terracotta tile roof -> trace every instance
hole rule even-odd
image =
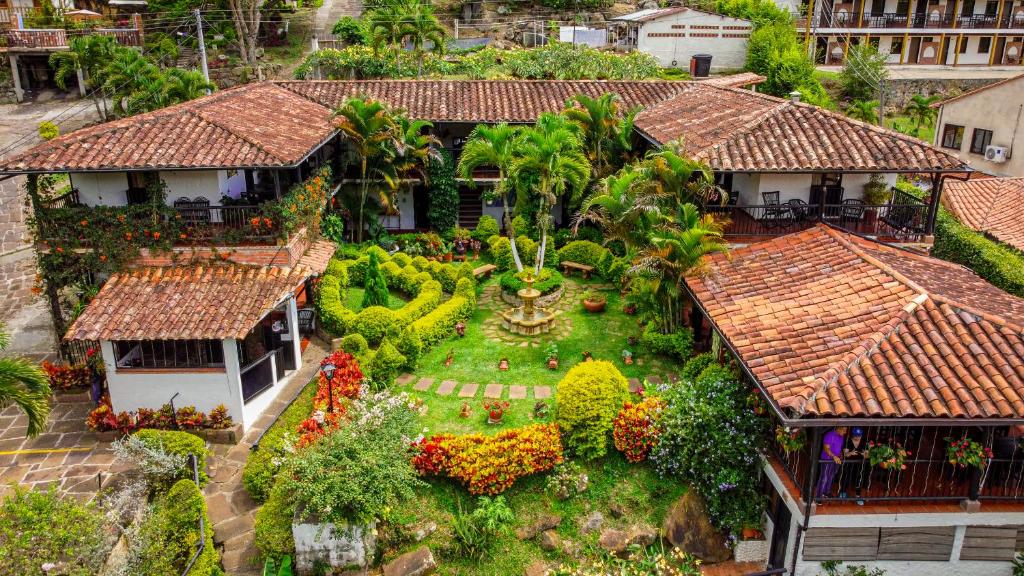
[[[939,108],[946,104],[963,99],[999,86],[1024,79],[1024,74],[1023,74],[996,81],[981,87],[971,90],[950,98],[933,103],[930,107]]]
[[[636,120],[636,130],[658,144],[683,139],[689,152],[716,170],[747,171],[868,170],[918,172],[966,169],[956,157],[918,140],[810,106],[711,82],[650,81],[464,80],[369,80],[365,81],[288,81],[253,84],[225,91],[178,106],[77,131],[31,149],[0,166],[0,171],[31,171],[272,166],[291,166],[316,149],[332,132],[329,121],[330,112],[352,96],[362,95],[382,100],[393,107],[406,110],[411,117],[439,122],[492,123],[500,122],[531,123],[543,112],[560,111],[570,97],[580,93],[595,96],[610,92],[618,94],[626,107],[643,106]]]
[[[753,72],[743,72],[739,73],[721,76],[711,77],[704,79],[696,79],[700,82],[717,86],[732,87],[740,87],[759,84],[766,81],[766,77],[760,75]]]
[[[897,249],[820,225],[808,230],[735,250],[728,257],[714,256],[707,276],[688,280],[691,290],[773,401],[792,417],[857,417],[1024,418],[1024,330],[1019,323],[1024,313],[1024,301],[992,287],[961,266]]]
[[[98,340],[146,340],[243,338],[257,322],[310,275],[308,268],[248,267],[230,265],[213,267],[140,268],[112,275],[94,299],[70,327],[64,338]]]
[[[325,240],[314,241],[299,260],[296,265],[306,267],[316,274],[321,274],[327,269],[327,265],[337,249],[337,246],[332,242]]]
[[[259,83],[217,92],[210,96],[167,108],[78,130],[37,146],[0,164],[0,169],[15,171],[82,171],[103,169],[214,168],[270,166],[289,166],[297,164],[320,145],[332,132],[329,122],[330,111],[272,83]]]
[[[636,127],[659,143],[681,139],[692,156],[706,162],[715,170],[748,171],[864,170],[901,171],[964,171],[964,164],[956,157],[914,138],[804,103],[798,103],[746,90],[701,83],[692,83],[695,89],[645,109],[636,119]]]
[[[965,181],[947,181],[942,198],[943,205],[965,225],[977,231],[988,234],[1000,241],[1024,251],[1024,178],[985,178]]]

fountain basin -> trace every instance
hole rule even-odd
[[[549,332],[556,319],[555,312],[543,309],[535,309],[528,315],[524,306],[502,311],[498,314],[502,317],[502,327],[512,333],[529,336]]]

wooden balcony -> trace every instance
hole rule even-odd
[[[23,51],[35,50],[48,51],[66,50],[69,46],[69,38],[78,35],[94,34],[114,37],[119,44],[127,46],[142,46],[142,32],[135,28],[100,28],[98,29],[69,31],[62,29],[11,29],[6,32],[7,47],[12,50]]]

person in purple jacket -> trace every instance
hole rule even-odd
[[[841,466],[844,442],[844,438],[847,432],[847,427],[840,426],[826,433],[823,440],[822,451],[820,455],[820,465],[819,478],[815,492],[815,499],[830,495],[835,477]]]

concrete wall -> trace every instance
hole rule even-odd
[[[79,198],[82,203],[89,206],[123,206],[127,204],[127,194],[128,182],[126,172],[96,172],[94,173],[74,173],[70,174],[72,186],[79,190]]]
[[[136,410],[143,407],[157,409],[168,402],[175,393],[180,393],[175,400],[175,406],[193,405],[199,410],[207,413],[220,404],[225,404],[234,420],[243,422],[243,413],[240,383],[229,379],[227,369],[205,372],[165,371],[117,368],[115,354],[112,341],[101,341],[101,347],[112,404],[115,411]]]
[[[744,67],[746,59],[746,48],[751,29],[749,21],[690,10],[641,24],[637,46],[638,50],[653,55],[664,67],[688,68],[691,55],[705,53],[713,56],[711,65],[713,70]]]
[[[25,181],[24,177],[20,176],[0,183],[0,292],[3,296],[0,300],[0,322],[13,319],[24,307],[39,300],[37,296],[31,291],[36,273],[34,253],[29,243],[29,231],[26,225],[27,210],[24,201],[23,186]]]
[[[943,129],[948,123],[965,127],[962,144],[960,150],[948,150],[977,170],[1000,176],[1024,176],[1024,152],[1021,148],[1024,133],[1024,79],[1017,79],[943,105],[936,120],[935,145],[941,145]],[[984,155],[969,152],[974,128],[992,130],[991,145],[1008,147],[1010,159],[1003,163],[993,163],[985,160]]]

